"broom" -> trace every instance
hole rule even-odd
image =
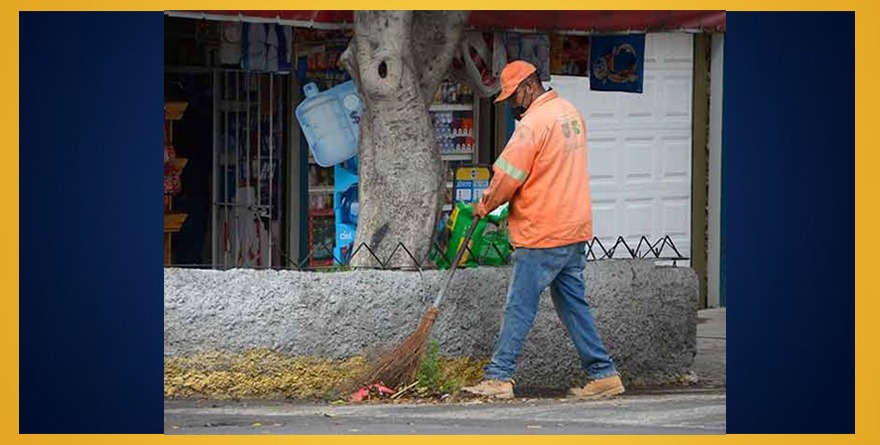
[[[451,282],[458,265],[471,239],[480,220],[475,216],[460,246],[447,274],[446,278],[430,308],[424,314],[416,330],[395,348],[380,356],[369,369],[367,376],[367,383],[381,382],[394,388],[404,385],[412,380],[418,371],[425,354],[430,333],[439,313],[439,306]]]

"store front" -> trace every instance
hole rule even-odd
[[[311,154],[292,111],[304,100],[303,87],[313,82],[321,92],[351,80],[347,72],[336,66],[351,37],[350,30],[322,30],[287,27],[280,35],[290,35],[290,65],[280,64],[288,71],[262,72],[266,68],[244,60],[249,51],[236,52],[230,48],[237,44],[254,46],[254,42],[240,43],[249,23],[236,21],[211,21],[166,17],[166,43],[186,50],[167,50],[165,73],[168,99],[189,104],[188,111],[177,124],[176,149],[188,165],[178,176],[183,186],[167,194],[174,212],[187,215],[179,231],[172,232],[171,257],[165,264],[226,269],[238,267],[257,268],[329,267],[347,261],[356,228],[357,198],[357,157],[332,166],[321,166]],[[442,218],[452,211],[455,169],[493,160],[479,157],[481,147],[491,145],[489,125],[481,126],[481,117],[491,121],[491,100],[481,99],[466,82],[449,79],[442,82],[430,109],[447,178],[447,189]],[[251,24],[274,29],[284,25]],[[199,113],[198,123],[192,116],[196,109]]]
[[[190,245],[187,225],[172,244],[177,264],[201,259],[200,265],[222,269],[234,267],[325,267],[347,262],[357,222],[357,156],[329,167],[320,165],[312,155],[293,110],[306,99],[302,89],[312,83],[322,92],[351,80],[337,64],[351,37],[351,11],[168,11],[168,21],[187,22],[200,36],[184,51],[198,60],[211,88],[211,166],[208,170],[209,217],[190,216],[195,237],[207,241]],[[721,167],[708,168],[707,143],[701,132],[709,133],[707,78],[709,73],[695,36],[724,31],[724,12],[711,11],[545,11],[529,14],[513,11],[474,11],[467,31],[481,33],[491,49],[493,38],[501,39],[510,55],[512,40],[522,47],[548,41],[546,83],[582,110],[589,128],[591,183],[594,190],[594,223],[597,239],[606,248],[618,244],[613,258],[623,258],[645,240],[653,244],[666,237],[702,277],[720,272],[706,270],[707,216],[698,207],[717,208],[720,203],[706,203],[708,183],[717,183]],[[516,126],[507,107],[494,105],[491,97],[482,97],[471,83],[452,75],[442,83],[429,109],[447,177],[447,191],[441,223],[455,201],[479,199],[481,181],[466,181],[471,188],[455,188],[457,167],[491,166]],[[590,44],[595,35],[644,35],[643,90],[636,92],[595,91],[589,61]],[[187,174],[203,179],[192,160],[183,173],[184,193],[177,201],[190,201]],[[179,67],[166,60],[166,80]],[[201,256],[187,253],[201,246]],[[287,42],[288,53],[277,50]],[[254,27],[268,30],[255,34]]]
[[[290,142],[290,63],[277,63],[289,58],[290,28],[255,25],[259,32],[242,23],[230,27],[221,22],[209,22],[166,17],[166,58],[165,67],[166,103],[181,104],[186,108],[174,123],[170,141],[166,124],[166,213],[179,214],[183,222],[171,235],[170,252],[166,254],[166,265],[228,269],[235,267],[281,267],[285,253],[284,245],[287,239],[284,206],[288,170],[285,165]],[[262,52],[241,50],[242,31],[251,35],[250,47],[263,47]],[[177,164],[186,163],[180,171],[169,171],[168,165],[175,157]]]

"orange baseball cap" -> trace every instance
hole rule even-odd
[[[520,83],[536,71],[536,67],[527,62],[521,60],[517,60],[508,64],[502,69],[501,76],[501,82],[502,88],[500,93],[494,102],[499,103],[509,98],[514,92]]]

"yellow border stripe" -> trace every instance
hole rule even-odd
[[[0,166],[0,196],[5,218],[0,219],[0,271],[5,310],[0,311],[1,323],[3,402],[0,406],[0,427],[9,443],[46,444],[144,444],[167,443],[216,444],[262,443],[267,444],[342,444],[354,441],[360,444],[410,444],[415,439],[405,436],[220,436],[46,435],[18,436],[19,337],[18,333],[19,175],[18,170],[19,112],[19,11],[132,10],[136,11],[286,9],[311,6],[329,9],[406,9],[416,7],[427,9],[508,9],[512,10],[549,9],[715,10],[766,11],[838,10],[856,12],[856,159],[854,183],[856,202],[856,313],[856,435],[610,436],[585,437],[569,436],[456,436],[456,442],[484,445],[545,444],[581,445],[585,440],[608,445],[668,443],[678,445],[715,443],[720,444],[880,444],[880,360],[880,324],[876,319],[880,311],[880,276],[875,272],[880,266],[880,238],[876,237],[880,219],[880,175],[872,173],[880,161],[876,143],[880,138],[879,113],[876,106],[880,101],[880,86],[875,78],[880,71],[880,44],[875,36],[880,24],[880,1],[831,0],[816,2],[786,0],[694,1],[619,0],[613,4],[596,1],[546,1],[538,3],[521,0],[479,3],[458,0],[413,2],[395,1],[350,1],[328,0],[319,4],[298,4],[280,0],[250,1],[245,0],[177,1],[132,0],[125,2],[102,0],[8,1],[2,15],[2,46],[6,67],[0,73],[4,112],[0,134],[7,138],[7,148]],[[816,380],[816,387],[804,387],[805,391],[849,389],[835,387],[833,377]],[[416,440],[429,444],[449,444],[450,438],[440,436],[421,436]],[[760,311],[764,308],[734,308],[738,311]],[[817,54],[817,69],[822,69],[824,60]],[[731,357],[730,362],[748,361],[746,357]],[[834,298],[850,298],[844,294],[829,297],[829,305]],[[832,410],[837,407],[816,406],[815,409]],[[823,28],[803,32],[826,32]],[[64,76],[64,69],[58,69],[58,76]],[[119,405],[130,402],[118,399]]]

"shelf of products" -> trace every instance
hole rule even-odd
[[[453,153],[445,154],[441,155],[442,159],[446,161],[473,161],[473,152],[469,153]]]
[[[477,119],[478,102],[473,89],[469,84],[446,79],[441,84],[429,109],[435,132],[435,139],[444,165],[446,190],[442,209],[445,215],[451,212],[453,203],[454,172],[459,166],[474,164],[476,159],[479,123]]]
[[[335,215],[334,209],[330,208],[313,208],[309,210],[310,216],[315,218],[324,217],[330,217]]]
[[[315,164],[309,166],[309,184],[308,188],[310,212],[314,210],[317,211],[328,210],[332,215],[333,209],[334,175],[334,170],[332,167],[326,168]]]
[[[474,89],[467,83],[445,79],[440,85],[429,108],[435,132],[435,138],[443,161],[474,160],[474,156],[477,148],[477,139],[478,130]]]
[[[473,155],[476,145],[476,132],[472,110],[466,111],[437,111],[430,109],[435,132],[435,136],[441,156],[468,154]]]
[[[164,228],[165,232],[178,232],[181,228],[187,217],[187,214],[177,213],[166,213],[164,216]],[[170,241],[168,247],[170,250]]]
[[[164,265],[171,265],[172,234],[180,231],[187,218],[187,214],[173,211],[173,196],[180,194],[182,190],[180,177],[188,161],[186,158],[177,157],[173,142],[173,136],[174,122],[182,119],[188,104],[187,102],[165,102],[164,109],[165,126],[164,132]]]
[[[332,186],[310,186],[309,189],[309,193],[312,194],[326,194],[333,193],[334,191],[334,187]]]
[[[470,107],[465,109],[472,110],[475,97],[473,88],[469,84],[455,81],[448,79],[444,79],[441,83],[433,99],[431,107],[446,107],[461,106]]]
[[[441,112],[456,111],[469,111],[473,110],[473,104],[433,104],[429,107],[431,111]]]
[[[325,209],[309,209],[309,243],[311,250],[310,266],[329,266],[333,264],[333,258],[332,251],[335,240],[335,213],[332,207]]]
[[[321,213],[325,211],[333,212],[333,200],[332,191],[325,193],[310,193],[309,198],[309,213]]]

